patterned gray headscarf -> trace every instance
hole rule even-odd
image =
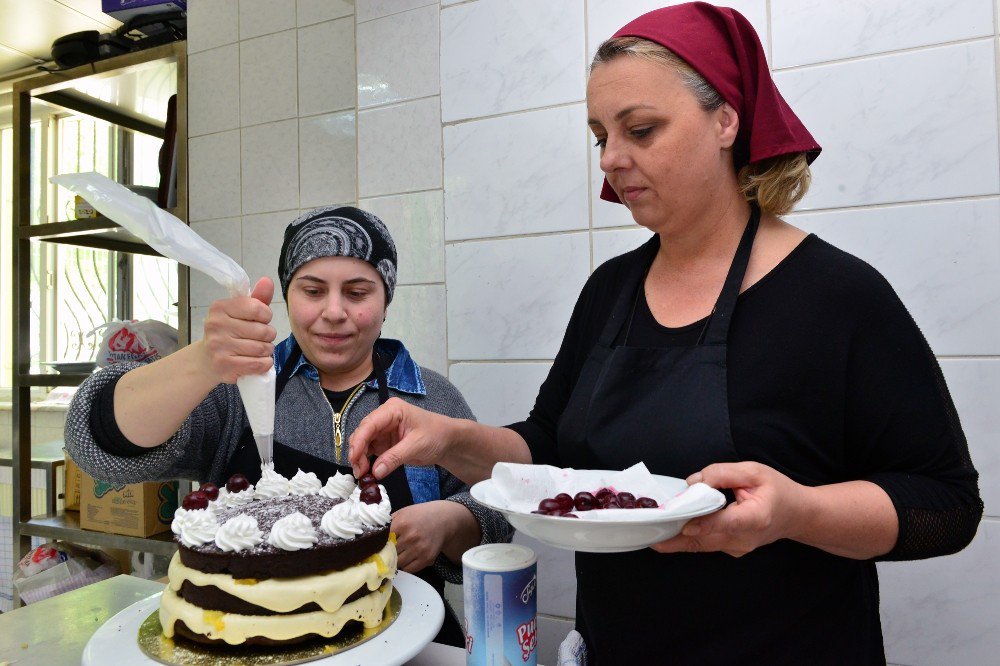
[[[395,245],[387,227],[377,216],[357,208],[346,206],[329,206],[315,209],[301,216],[289,224],[285,231],[280,255],[278,272],[283,296],[287,301],[287,293],[292,277],[299,267],[314,259],[330,256],[354,257],[370,263],[382,277],[386,290],[386,304],[391,303],[397,278],[397,254]]]

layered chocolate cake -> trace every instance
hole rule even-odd
[[[391,594],[397,563],[395,540],[390,533],[391,507],[384,489],[366,474],[359,489],[351,476],[336,474],[323,486],[314,474],[300,471],[289,481],[266,466],[256,487],[250,485],[242,475],[234,476],[223,490],[208,484],[186,498],[171,524],[179,547],[168,568],[169,584],[161,599],[160,620],[166,637],[180,636],[201,643],[240,645],[284,645],[319,637],[329,638],[358,623],[370,628],[379,625]]]

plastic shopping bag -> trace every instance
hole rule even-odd
[[[122,361],[149,361],[165,357],[176,351],[178,344],[178,331],[165,323],[154,320],[135,321],[112,320],[92,330],[89,334],[96,334],[103,331],[101,342],[98,348],[96,363],[98,367],[106,367]]]
[[[102,214],[142,239],[161,254],[207,274],[228,290],[231,296],[244,296],[250,293],[249,276],[239,264],[203,239],[191,228],[149,199],[138,195],[99,173],[91,173],[53,175],[49,180],[81,196]],[[274,424],[275,373],[273,367],[267,374],[240,377],[237,382],[262,459],[270,461]]]

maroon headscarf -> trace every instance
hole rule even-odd
[[[701,75],[738,113],[740,125],[734,148],[734,163],[737,170],[750,163],[785,154],[806,152],[809,164],[819,155],[821,148],[779,93],[772,79],[758,35],[747,19],[734,9],[716,6],[703,2],[692,2],[651,11],[640,16],[616,32],[613,37],[638,37],[655,42],[671,50]],[[616,203],[621,202],[605,178],[600,198]]]

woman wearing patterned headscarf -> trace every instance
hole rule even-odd
[[[688,522],[681,535],[645,550],[618,554],[577,553],[577,627],[586,643],[590,664],[884,664],[875,561],[923,558],[952,553],[971,542],[984,509],[965,439],[936,360],[896,293],[871,266],[780,220],[805,193],[819,146],[775,88],[756,32],[739,12],[698,2],[652,11],[624,27],[596,51],[587,88],[589,121],[606,179],[602,197],[626,205],[636,222],[655,233],[650,242],[599,267],[584,287],[555,361],[527,420],[501,429],[444,418],[401,404],[386,405],[365,419],[352,438],[352,463],[363,473],[373,452],[377,478],[409,460],[435,461],[469,483],[488,477],[497,460],[617,471],[642,461],[654,473],[707,483],[728,493],[731,503],[720,512]]]
[[[417,365],[401,342],[378,337],[396,286],[397,250],[387,228],[377,216],[350,206],[315,209],[293,221],[285,231],[278,272],[292,334],[275,347],[270,305],[274,286],[268,277],[258,282],[250,297],[223,299],[212,304],[204,325],[204,338],[170,356],[146,365],[118,364],[94,374],[78,390],[67,419],[66,445],[78,465],[96,478],[125,483],[165,478],[190,478],[222,485],[233,473],[244,473],[253,484],[261,477],[257,450],[235,383],[239,376],[264,373],[274,364],[276,375],[274,470],[289,478],[300,469],[326,479],[339,471],[349,473],[348,438],[364,416],[392,398],[451,418],[474,419],[460,392],[441,375]],[[445,580],[461,583],[461,553],[478,544],[510,540],[511,529],[500,515],[473,502],[464,483],[441,467],[409,464],[382,480],[393,506],[392,531],[396,533],[399,568],[422,577],[443,594]],[[464,634],[454,614],[448,612],[437,642],[464,647]]]

